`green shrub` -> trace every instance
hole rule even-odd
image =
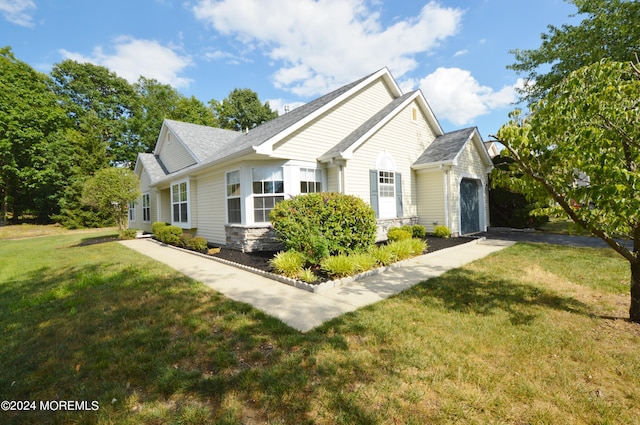
[[[397,261],[397,257],[389,245],[383,245],[381,246],[375,246],[369,251],[372,256],[376,261],[378,265],[383,266],[387,266]]]
[[[199,252],[203,252],[207,250],[208,246],[208,241],[203,237],[198,236],[193,238],[189,241],[189,242],[187,246],[189,249]]]
[[[351,254],[349,257],[354,264],[356,274],[357,273],[364,272],[374,268],[377,264],[376,258],[368,252],[364,253]]]
[[[404,239],[397,241],[393,242],[388,245],[388,249],[392,252],[396,259],[396,261],[399,261],[410,258],[413,254],[413,249],[410,243],[411,239]]]
[[[177,226],[169,225],[168,226],[160,227],[158,231],[154,234],[156,238],[161,242],[172,245],[179,245],[180,241],[180,237],[183,233],[182,228]]]
[[[301,270],[298,274],[298,278],[303,281],[307,283],[312,283],[318,280],[318,277],[314,274],[312,270],[308,268],[306,268]]]
[[[339,278],[349,276],[356,272],[356,265],[352,258],[345,254],[339,254],[332,256],[328,257],[322,260],[321,265],[322,270],[326,272],[331,278]]]
[[[417,224],[412,226],[411,225],[411,229],[413,238],[423,239],[426,235],[426,230],[424,226]]]
[[[168,224],[164,222],[154,222],[152,225],[152,231],[154,235],[162,228],[163,228],[169,225]]]
[[[396,227],[394,228],[390,228],[387,233],[387,237],[390,242],[402,240],[409,239],[413,238],[412,237],[412,233],[410,231],[400,228]]]
[[[126,229],[119,232],[119,239],[132,239],[136,238],[137,230],[135,229]]]
[[[374,243],[377,229],[375,214],[372,208],[361,199],[355,196],[328,192],[301,195],[279,202],[269,215],[274,229],[287,250],[295,250],[304,254],[312,262],[325,258],[328,254],[364,252]]]
[[[190,243],[194,236],[188,233],[182,233],[179,237],[179,241],[178,245],[181,247],[185,248],[189,248]]]
[[[448,227],[441,225],[439,225],[434,227],[434,234],[436,237],[445,238],[449,238],[449,237],[451,233],[450,229]]]
[[[426,240],[413,238],[409,242],[410,249],[412,254],[412,256],[422,255],[427,248],[427,244]]]
[[[270,262],[276,273],[293,278],[297,277],[305,263],[305,257],[302,253],[292,250],[288,251],[282,251],[276,254],[270,261]]]

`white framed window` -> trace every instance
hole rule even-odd
[[[183,181],[172,185],[171,188],[172,212],[172,222],[178,224],[187,224],[189,221],[189,215],[188,188],[189,186],[187,181]]]
[[[226,188],[227,210],[227,223],[241,223],[242,221],[241,195],[240,170],[236,170],[226,173]]]
[[[283,171],[282,167],[256,167],[252,169],[252,188],[253,196],[254,218],[255,223],[269,222],[269,214],[274,207],[276,203],[284,199],[284,184]]]
[[[128,214],[128,218],[129,222],[131,222],[135,221],[135,201],[130,201],[129,204]]]
[[[322,192],[322,169],[304,168],[300,168],[300,193],[309,193]]]
[[[378,182],[379,196],[382,198],[395,198],[395,173],[390,171],[378,171]]]
[[[143,222],[150,222],[151,220],[150,199],[150,195],[147,193],[142,195],[142,206],[143,218]]]

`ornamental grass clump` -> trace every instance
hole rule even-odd
[[[340,278],[352,275],[357,272],[356,263],[352,258],[345,254],[339,254],[334,256],[328,257],[322,260],[321,264],[321,268],[330,278]]]
[[[305,256],[299,252],[291,250],[292,251],[282,251],[276,254],[270,261],[271,265],[277,273],[292,278],[297,278],[305,263]]]
[[[378,265],[383,266],[387,266],[397,261],[397,257],[390,245],[383,245],[379,246],[374,246],[368,251],[375,260]]]

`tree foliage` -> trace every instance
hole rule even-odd
[[[277,111],[273,111],[267,101],[263,105],[259,99],[257,93],[249,89],[234,89],[227,97],[221,101],[212,100],[210,104],[221,128],[241,131],[247,129],[251,129],[258,125],[276,118],[278,115]]]
[[[632,280],[630,317],[633,321],[640,322],[640,175],[639,170],[640,154],[640,69],[632,63],[604,60],[572,72],[562,83],[551,89],[545,97],[532,107],[531,114],[525,118],[518,112],[512,114],[512,121],[501,128],[495,138],[507,147],[502,153],[514,160],[508,171],[495,170],[494,180],[530,196],[550,198],[553,202],[546,212],[562,212],[578,224],[605,242],[631,263]],[[630,240],[632,247],[620,242],[618,238]]]
[[[566,0],[577,7],[577,16],[586,16],[578,25],[548,26],[548,32],[541,35],[542,45],[536,49],[512,51],[517,62],[507,67],[525,75],[528,83],[524,93],[529,100],[535,101],[543,97],[546,92],[559,83],[571,72],[605,58],[620,61],[632,61],[635,53],[640,51],[640,2],[624,0]]]
[[[46,217],[56,209],[58,192],[67,184],[66,168],[69,164],[69,156],[59,140],[59,135],[65,125],[65,116],[63,111],[58,105],[56,95],[49,90],[47,77],[15,58],[10,48],[0,48],[0,201],[2,208],[0,216],[1,225],[10,210],[14,218],[27,211],[38,216]]]
[[[137,177],[129,168],[110,167],[98,171],[95,175],[87,180],[84,184],[82,194],[82,202],[102,212],[111,216],[121,231],[125,229],[127,225],[127,216],[130,202],[134,202],[140,194],[139,187],[139,182]]]

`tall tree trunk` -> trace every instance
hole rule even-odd
[[[631,300],[629,313],[631,322],[640,323],[640,261],[630,262],[631,266],[631,286],[630,290],[631,294]]]

